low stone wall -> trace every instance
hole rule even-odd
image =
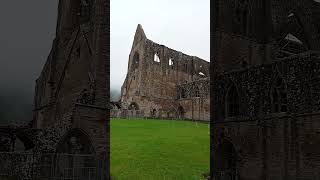
[[[122,110],[118,109],[120,110],[110,110],[110,117],[113,118],[144,118],[144,114],[145,115],[143,111],[131,110]]]
[[[40,157],[32,153],[26,152],[28,153],[6,152],[0,152],[0,157],[1,161],[0,166],[0,179],[21,179],[25,180],[46,179],[51,179],[60,180],[64,179],[77,180],[81,179],[92,180],[104,180],[108,178],[105,172],[106,166],[105,162],[105,158],[98,156],[94,154],[41,154]]]
[[[0,165],[0,179],[5,178],[10,179],[14,178],[21,179],[19,178],[31,179],[31,174],[32,174],[30,170],[32,169],[33,161],[34,161],[33,154],[29,153],[13,153],[1,152],[0,155],[1,162]]]

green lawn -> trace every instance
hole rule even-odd
[[[203,179],[201,174],[209,172],[209,159],[210,155],[209,146],[209,129],[208,124],[198,123],[186,121],[164,120],[137,120],[111,119],[111,174],[112,180],[198,180]]]

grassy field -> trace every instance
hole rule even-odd
[[[111,121],[111,172],[112,180],[198,180],[203,179],[202,174],[209,172],[209,129],[208,124],[198,123],[185,121],[155,120],[135,120],[113,119]]]

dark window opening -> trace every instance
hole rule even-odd
[[[184,68],[185,72],[188,72],[188,64],[184,64]]]
[[[88,0],[81,0],[80,3],[80,21],[81,23],[85,23],[89,21],[90,19],[91,11],[90,6],[91,8],[90,3],[90,1]]]
[[[194,90],[194,97],[200,97],[200,94],[199,87],[196,86]]]
[[[80,58],[80,47],[76,49],[77,57]]]
[[[240,114],[239,107],[240,109],[239,95],[238,95],[236,87],[233,85],[229,90],[227,94],[227,99],[226,97],[227,103],[227,116],[232,117],[232,116],[236,116]]]
[[[140,56],[139,58],[139,53],[136,52],[133,58],[132,65],[133,69],[138,68],[140,59],[139,60]]]
[[[235,10],[235,20],[236,26],[235,30],[238,31],[240,31],[240,33],[245,35],[247,34],[248,16],[248,4],[247,0],[239,0],[237,6]]]
[[[128,110],[139,110],[139,107],[137,103],[133,102],[129,105]]]
[[[178,108],[178,113],[177,116],[178,114],[178,119],[184,119],[185,112],[184,108],[180,105]]]
[[[186,93],[184,89],[182,87],[180,94],[180,98],[186,98]]]
[[[274,84],[272,89],[271,92],[271,96],[272,112],[275,113],[283,112],[287,112],[287,92],[285,84],[281,78],[279,77],[278,77]]]
[[[156,109],[153,109],[151,113],[151,114],[154,118],[156,115],[156,111],[157,113]]]

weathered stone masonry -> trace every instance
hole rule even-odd
[[[211,111],[213,116],[211,120],[211,177],[218,180],[227,179],[255,180],[288,179],[315,179],[319,177],[320,167],[319,107],[319,97],[320,33],[318,23],[313,23],[320,18],[320,5],[313,0],[271,1],[230,0],[232,1],[215,1],[214,27],[213,38],[215,60],[211,75],[212,101]]]
[[[128,63],[128,72],[124,83],[121,90],[121,102],[124,109],[133,109],[142,111],[144,117],[173,118],[179,118],[201,120],[209,120],[209,81],[208,77],[209,73],[209,62],[203,60],[197,57],[187,55],[151,41],[145,35],[141,25],[138,25]]]
[[[22,178],[37,178],[58,178],[67,177],[69,172],[70,168],[89,167],[96,167],[95,175],[91,174],[91,178],[96,178],[106,179],[109,175],[108,161],[109,157],[109,112],[106,106],[109,101],[108,93],[109,91],[109,16],[109,1],[103,0],[60,0],[59,3],[56,36],[53,42],[52,49],[45,64],[40,76],[36,81],[35,96],[34,100],[35,106],[33,119],[30,128],[23,131],[31,131],[31,136],[25,139],[32,140],[33,148],[25,147],[25,157],[32,157],[33,166],[24,169],[26,173]],[[85,170],[90,171],[89,168],[80,170],[76,170],[76,177],[87,178],[89,172],[84,176]],[[17,169],[22,168],[26,163],[16,164]],[[39,172],[36,170],[40,166],[45,166],[44,170]],[[45,159],[48,164],[44,164],[43,159]],[[6,163],[10,163],[10,159],[7,159]],[[14,153],[12,148],[9,153]],[[27,142],[23,138],[22,142]]]

